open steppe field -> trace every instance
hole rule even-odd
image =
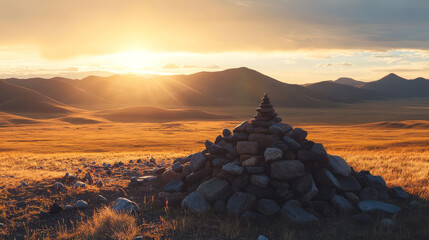
[[[232,129],[239,121],[200,121],[193,122],[149,123],[115,123],[80,125],[63,124],[59,125],[38,124],[14,127],[5,127],[0,129],[0,178],[0,221],[8,224],[9,228],[1,230],[5,234],[13,232],[22,232],[21,236],[29,237],[33,234],[48,234],[43,236],[55,236],[59,230],[58,219],[53,222],[34,223],[40,210],[46,210],[55,201],[70,201],[83,196],[89,199],[97,194],[117,196],[125,195],[141,204],[149,204],[145,208],[150,212],[150,205],[146,199],[153,199],[154,188],[133,190],[127,188],[129,179],[117,179],[105,182],[103,188],[91,187],[84,190],[76,190],[71,187],[67,194],[51,196],[51,192],[46,193],[42,188],[48,188],[58,179],[63,177],[66,172],[77,174],[88,164],[95,164],[122,162],[126,163],[130,160],[155,158],[160,163],[171,164],[174,159],[204,149],[205,139],[214,140],[224,128]],[[322,143],[330,154],[342,156],[356,171],[369,170],[372,174],[383,176],[389,186],[401,186],[417,198],[429,200],[429,129],[424,121],[409,121],[402,124],[390,126],[382,123],[361,125],[293,125],[306,129],[309,134],[307,138],[315,142]],[[196,228],[192,218],[185,217],[182,222],[179,214],[175,219],[173,214],[156,209],[158,217],[156,221],[146,219],[142,231],[155,239],[172,238],[182,239],[189,234],[203,238],[206,231],[201,226]],[[246,239],[246,235],[221,224],[221,231],[216,226],[209,229],[207,234],[218,231],[227,238]],[[374,228],[351,238],[364,236],[372,238],[391,236],[383,231],[379,232]],[[341,230],[335,233],[329,232],[324,235],[326,239],[341,239]],[[283,233],[281,239],[292,239],[300,233]],[[413,234],[403,228],[399,238],[409,238]],[[22,181],[27,182],[29,191],[20,186]],[[82,214],[73,219],[85,219]],[[416,218],[419,224],[424,223],[421,218]],[[428,221],[426,214],[421,217]],[[427,227],[418,231],[427,231]]]

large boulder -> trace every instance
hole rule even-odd
[[[270,199],[260,199],[257,203],[257,211],[266,216],[271,216],[275,214],[279,211],[280,208],[278,204],[274,201]]]
[[[300,161],[296,160],[284,160],[280,161],[272,162],[271,167],[271,177],[281,180],[285,181],[289,181],[294,179],[295,178],[303,176],[305,172],[305,168],[303,164]]]
[[[304,141],[307,136],[308,132],[300,128],[295,128],[293,131],[293,138],[297,141],[299,142]]]
[[[281,123],[275,123],[269,127],[269,130],[270,134],[280,135],[284,135],[287,131],[288,132],[292,130],[292,127],[287,124]]]
[[[164,184],[166,184],[174,180],[178,180],[182,179],[183,176],[182,173],[179,173],[173,170],[174,169],[170,169],[166,171],[161,175],[161,179]]]
[[[339,190],[343,191],[344,192],[358,192],[361,190],[361,186],[357,180],[352,176],[341,176],[337,178],[341,186]]]
[[[256,202],[256,197],[253,195],[248,193],[240,192],[235,192],[229,199],[227,203],[227,210],[228,214],[233,215],[239,215],[244,212],[251,209],[255,206]]]
[[[332,205],[338,212],[343,213],[347,213],[353,211],[353,206],[348,200],[343,197],[339,195],[334,195],[331,199],[331,203]]]
[[[292,222],[297,224],[309,226],[311,225],[315,225],[319,223],[319,219],[313,215],[302,209],[302,207],[293,200],[290,201],[285,203],[281,209],[280,212],[281,217],[286,219]]]
[[[121,198],[120,196],[114,203],[112,209],[117,212],[139,212],[140,210],[137,204],[134,202],[126,198]]]
[[[243,154],[246,155],[246,154],[251,155],[255,155],[257,154],[259,150],[259,146],[257,142],[247,141],[239,141],[238,143],[237,141],[236,149],[238,153],[238,154],[243,155]]]
[[[250,183],[251,183],[256,186],[262,188],[266,188],[268,186],[270,179],[268,176],[261,174],[257,174],[259,175],[251,175],[250,178]]]
[[[327,169],[326,168],[323,168],[319,169],[313,169],[312,174],[313,178],[314,176],[315,181],[321,185],[328,186],[337,187],[335,188],[340,189],[341,187],[341,185],[337,178]]]
[[[332,173],[342,176],[347,176],[351,173],[351,169],[350,167],[344,159],[338,156],[332,155],[328,155],[329,157],[329,169],[330,169]]]
[[[166,185],[164,189],[164,192],[170,192],[168,193],[175,192],[179,192],[183,191],[184,187],[184,184],[182,180],[173,180]]]
[[[216,178],[212,178],[212,179],[206,181],[200,184],[196,191],[200,193],[208,202],[215,202],[215,201],[223,198],[231,189],[229,183],[225,180]]]
[[[224,165],[223,164],[222,171],[223,171],[229,174],[235,175],[239,175],[243,174],[244,169],[243,167],[238,165],[235,163],[228,163]]]
[[[206,157],[203,153],[199,152],[188,156],[187,158],[189,159],[192,172],[196,172],[204,168],[204,167],[206,163]]]
[[[287,144],[289,148],[293,151],[298,151],[301,147],[301,145],[294,139],[288,136],[284,136],[284,140]]]
[[[233,132],[246,132],[246,130],[250,127],[251,127],[250,123],[246,121],[243,122],[236,126],[233,130]]]
[[[202,195],[198,192],[192,192],[186,197],[182,200],[181,207],[190,211],[194,213],[203,213],[207,212],[210,208],[210,206]]]
[[[358,206],[360,210],[366,213],[377,211],[377,210],[388,213],[393,214],[397,213],[401,211],[401,208],[395,205],[375,200],[366,200],[358,203]]]
[[[277,148],[266,148],[265,152],[264,153],[264,157],[266,162],[271,162],[276,161],[282,159],[283,153],[283,151],[281,149]]]

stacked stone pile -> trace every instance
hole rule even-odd
[[[214,142],[205,141],[205,150],[175,160],[173,166],[162,174],[162,178],[166,185],[164,191],[160,196],[180,201],[181,207],[197,213],[203,213],[209,210],[239,216],[243,220],[263,224],[268,222],[269,218],[277,216],[299,224],[317,224],[320,218],[338,215],[352,215],[356,221],[371,222],[372,218],[366,213],[379,212],[386,214],[395,214],[401,211],[401,208],[385,201],[392,198],[405,200],[410,196],[399,187],[389,189],[381,176],[373,176],[367,171],[355,172],[342,157],[328,154],[322,144],[306,140],[307,132],[300,128],[293,128],[281,121],[270,102],[269,98],[265,94],[256,115],[249,121],[245,121],[234,128],[233,132],[227,129],[223,130],[222,135],[218,136]]]

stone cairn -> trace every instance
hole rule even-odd
[[[367,214],[375,211],[387,214],[396,214],[402,209],[394,204],[383,202],[389,198],[406,199],[410,197],[400,186],[389,189],[381,176],[373,176],[367,171],[355,172],[342,157],[328,154],[322,144],[306,140],[307,132],[300,128],[293,128],[289,125],[281,122],[267,95],[265,94],[255,116],[249,121],[244,121],[233,129],[233,133],[225,128],[213,143],[207,140],[203,151],[175,160],[172,168],[164,172],[160,178],[166,183],[164,191],[158,195],[164,197],[171,203],[175,201],[183,208],[195,213],[204,213],[210,210],[221,213],[237,216],[242,220],[259,224],[269,223],[269,218],[277,216],[294,223],[305,225],[313,225],[318,223],[320,218],[338,215],[352,215],[357,222],[373,222],[371,216]]]

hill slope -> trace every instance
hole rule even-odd
[[[334,81],[333,82],[337,83],[351,86],[356,87],[365,83],[366,82],[360,81],[358,81],[351,78],[341,77]]]
[[[398,75],[392,73],[376,81],[362,84],[358,88],[376,91],[386,96],[391,97],[403,98],[412,97],[429,97],[429,80],[423,78],[419,78],[412,80],[408,80],[398,76]]]
[[[138,106],[134,107],[131,107],[116,109],[100,111],[95,114],[96,116],[104,118],[111,121],[118,122],[161,122],[168,121],[195,120],[223,119],[228,118],[228,116],[219,115],[210,113],[204,111],[189,109],[168,109],[155,107],[143,106]]]
[[[306,87],[312,90],[320,93],[330,97],[331,98],[341,101],[350,102],[355,102],[365,100],[373,100],[383,98],[378,93],[370,90],[357,88],[352,86],[348,85],[341,84],[329,81],[320,82],[308,85]]]
[[[67,106],[59,102],[30,89],[8,83],[4,80],[0,80],[0,111],[15,113],[62,113],[62,114],[71,112],[71,110],[67,108]]]
[[[58,78],[45,79],[41,78],[21,79],[12,78],[4,80],[7,82],[16,85],[31,89],[58,101],[68,105],[88,105],[103,104],[107,103],[107,101],[98,97],[79,88],[68,82],[66,82],[70,79]]]
[[[252,106],[258,103],[262,95],[267,92],[272,100],[276,102],[276,106],[295,107],[326,107],[334,105],[332,99],[299,85],[287,84],[276,80],[251,69],[245,68],[237,68],[216,72],[204,72],[188,75],[161,76],[157,77],[145,78],[134,76],[89,77],[81,80],[70,80],[69,82],[88,92],[94,93],[101,98],[107,99],[111,101],[129,105],[131,104],[135,105],[142,104],[146,105],[183,107],[188,106]]]

